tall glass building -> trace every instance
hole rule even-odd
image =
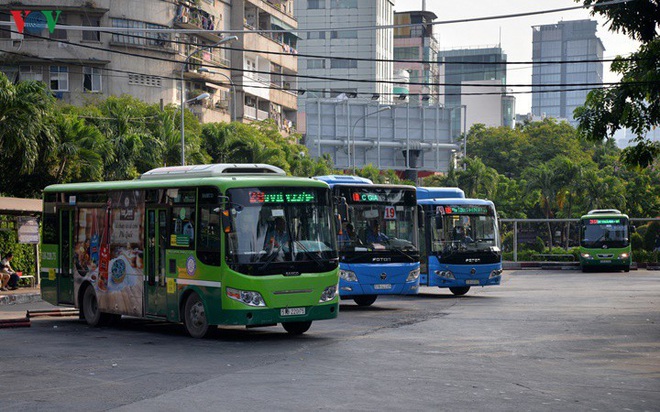
[[[602,60],[604,47],[600,39],[596,36],[597,22],[592,20],[562,21],[556,24],[533,26],[533,43],[532,114],[536,116],[560,118],[568,120],[573,126],[577,123],[573,118],[573,112],[575,108],[584,104],[588,92],[603,82],[603,62],[585,62],[585,60]],[[576,63],[544,63],[549,61],[581,61]],[[576,86],[557,86],[569,84]],[[583,84],[593,84],[587,87]]]
[[[466,103],[461,95],[462,92],[475,93],[474,86],[467,86],[470,84],[495,81],[503,86],[500,90],[494,87],[489,87],[485,92],[503,91],[502,101],[489,109],[500,113],[509,112],[511,116],[498,125],[512,127],[514,114],[512,105],[515,100],[512,96],[504,96],[506,83],[506,68],[507,56],[500,47],[472,48],[446,50],[438,52],[441,74],[441,83],[447,84],[444,88],[444,98],[445,106],[449,108],[459,108]],[[452,131],[461,131],[461,115],[460,110],[453,110],[452,115]]]

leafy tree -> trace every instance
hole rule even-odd
[[[642,43],[639,49],[627,58],[617,57],[610,67],[612,71],[621,75],[620,85],[606,89],[595,89],[590,92],[584,105],[576,109],[574,115],[579,122],[578,130],[583,137],[594,142],[600,142],[611,137],[620,128],[630,128],[636,136],[632,140],[636,145],[628,149],[622,158],[628,165],[650,166],[660,155],[660,143],[651,141],[645,136],[648,131],[660,125],[660,102],[657,98],[660,94],[660,67],[657,62],[660,55],[660,38],[658,34],[660,3],[656,0],[638,0],[630,2],[622,3],[593,8],[592,15],[599,14],[605,16],[610,24],[610,31],[623,33]],[[588,5],[603,3],[607,0],[575,0]]]
[[[15,84],[11,83],[4,73],[0,73],[0,136],[0,163],[11,171],[10,176],[15,176],[17,170],[24,173],[32,172],[40,157],[41,152],[50,150],[54,144],[52,121],[55,100],[52,96],[44,83],[32,81],[25,81]]]

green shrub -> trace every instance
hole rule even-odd
[[[504,236],[502,240],[502,247],[503,251],[512,251],[513,249],[513,232],[509,232],[504,235]]]
[[[648,251],[653,251],[656,237],[660,236],[660,222],[653,221],[649,224],[647,229],[643,235],[643,248]]]
[[[8,252],[13,252],[14,257],[11,263],[12,268],[17,271],[21,271],[26,275],[35,275],[36,268],[35,266],[34,245],[19,244],[17,241],[17,236],[15,231],[0,231],[0,254],[3,259]]]
[[[643,249],[643,240],[642,236],[638,233],[633,233],[631,236],[631,243],[632,249],[633,251],[637,251]]]

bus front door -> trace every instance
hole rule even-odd
[[[145,258],[145,268],[146,268],[144,289],[145,297],[144,301],[146,306],[145,311],[146,315],[150,316],[167,317],[167,290],[165,259],[166,245],[167,213],[166,209],[148,208],[146,212],[147,218],[146,227]]]
[[[59,243],[60,247],[59,254],[60,258],[59,267],[59,273],[57,277],[57,300],[59,304],[74,304],[74,286],[73,263],[73,248],[72,243],[74,214],[72,209],[60,210],[60,234]]]

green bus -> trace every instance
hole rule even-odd
[[[112,323],[123,315],[183,323],[191,337],[206,337],[215,325],[273,326],[279,323],[293,336],[306,332],[314,320],[337,318],[339,305],[336,234],[329,187],[326,183],[310,179],[289,177],[278,167],[259,164],[213,164],[159,168],[149,171],[136,180],[52,185],[44,189],[43,241],[41,259],[42,298],[49,303],[79,307],[81,316],[91,326]]]
[[[614,269],[629,272],[631,263],[631,251],[630,234],[632,229],[629,224],[628,216],[615,209],[599,209],[591,211],[580,218],[580,264],[583,272],[601,269]]]

